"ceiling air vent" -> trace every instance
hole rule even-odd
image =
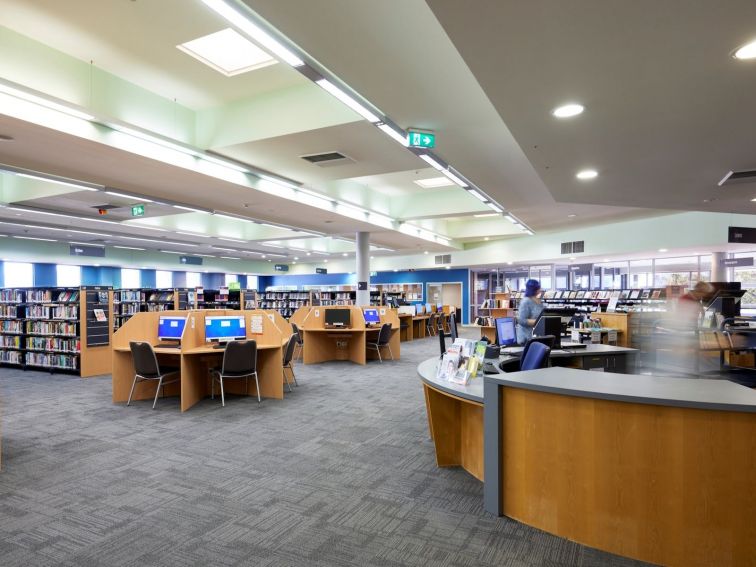
[[[729,171],[718,184],[719,187],[738,183],[747,183],[756,182],[756,170],[745,170],[741,171]]]
[[[561,243],[561,254],[566,254],[581,253],[585,252],[584,241],[575,241],[569,242]]]
[[[300,158],[320,167],[330,167],[350,164],[351,163],[355,163],[355,160],[337,151],[299,156]]]
[[[435,258],[435,264],[437,265],[450,264],[451,262],[451,256],[452,255],[449,254],[445,255],[436,255]]]

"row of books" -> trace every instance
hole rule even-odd
[[[481,309],[494,308],[510,308],[510,303],[509,299],[487,299],[483,301],[480,307]]]
[[[154,303],[152,304],[147,304],[145,309],[149,312],[172,310],[174,309],[173,303]],[[135,312],[139,311],[137,308]]]
[[[19,308],[15,305],[11,304],[4,304],[0,306],[0,318],[9,319],[13,319],[17,318]]]
[[[27,301],[34,303],[70,302],[78,301],[79,296],[79,290],[67,290],[57,291],[49,289],[27,290]]]
[[[69,370],[78,370],[78,366],[79,356],[72,354],[59,354],[37,353],[27,352],[25,357],[24,364],[28,366],[33,366],[49,368],[55,368]]]
[[[0,333],[11,334],[23,334],[24,330],[24,322],[21,320],[4,320],[0,322]]]
[[[21,336],[17,335],[8,335],[6,336],[0,336],[0,348],[5,348],[18,349],[22,348],[22,343]]]
[[[28,350],[54,352],[75,353],[79,353],[81,347],[79,338],[68,339],[48,337],[27,337],[25,345]]]
[[[174,292],[153,292],[147,297],[146,301],[151,302],[169,302],[174,300]],[[143,292],[142,296],[144,299],[145,294]]]
[[[20,290],[8,289],[2,289],[0,292],[0,303],[21,303],[25,301],[24,291]]]
[[[73,337],[78,336],[78,324],[73,322],[53,321],[27,321],[25,330],[26,334],[48,336],[68,336]]]
[[[27,305],[25,315],[27,319],[50,319],[73,320],[78,319],[79,315],[79,309],[78,305],[58,305],[54,306],[46,305]]]
[[[562,291],[549,291],[544,294],[544,299],[591,299],[598,300],[616,298],[621,300],[630,299],[664,299],[664,290],[658,289],[631,289],[627,290],[584,290]]]
[[[141,291],[135,290],[122,290],[120,291],[116,291],[116,296],[120,302],[133,301],[143,301],[143,295]]]
[[[309,292],[266,292],[261,295],[260,299],[271,300],[283,299],[298,300],[309,300]]]
[[[287,308],[295,310],[300,307],[308,304],[308,300],[286,300],[270,301],[266,300],[264,301],[260,301],[260,309],[278,309]]]
[[[24,359],[23,354],[25,353],[15,350],[8,350],[4,351],[0,350],[0,363],[7,364],[22,365]]]

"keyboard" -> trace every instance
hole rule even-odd
[[[180,349],[181,345],[179,344],[158,344],[153,348],[165,348]]]
[[[485,362],[481,367],[483,371],[483,373],[488,375],[493,374],[500,374],[499,370],[495,364],[489,362]]]

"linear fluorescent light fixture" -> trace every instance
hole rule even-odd
[[[443,173],[445,172],[445,167],[437,161],[431,156],[427,154],[421,154],[418,156],[422,159],[432,167],[437,170]]]
[[[475,189],[471,189],[467,191],[470,194],[481,201],[485,203],[489,202],[488,201],[488,198],[476,190]]]
[[[316,81],[317,84],[336,98],[370,122],[375,123],[380,121],[380,118],[360,103],[355,100],[350,96],[326,79],[321,79]]]
[[[141,202],[150,203],[154,203],[154,201],[143,197],[121,193],[113,191],[106,190],[105,193],[109,195]]]
[[[220,256],[221,259],[238,260],[242,259],[241,258],[237,257],[224,256]]]
[[[22,236],[16,235],[12,235],[12,238],[30,240],[38,241],[57,242],[57,240],[56,239],[52,239],[36,237]]]
[[[487,205],[490,208],[498,213],[502,213],[503,211],[503,209],[496,204],[492,202],[488,202]]]
[[[149,239],[136,237],[118,236],[122,239],[138,241],[145,242],[155,243],[163,245],[169,245],[191,247],[198,247],[198,244],[191,244],[179,242],[168,241]]]
[[[293,67],[299,67],[304,65],[304,61],[252,21],[250,18],[238,11],[223,0],[202,0],[207,6],[240,30],[285,62]]]
[[[500,215],[496,213],[481,213],[483,214],[478,214],[472,215],[476,218],[496,217]]]
[[[162,253],[171,254],[175,254],[179,255],[186,254],[183,252],[177,251],[161,250],[163,249],[159,250]]]
[[[505,215],[504,218],[510,222],[514,224],[518,224],[518,222],[513,216],[509,215]]]
[[[95,185],[50,175],[36,173],[15,171],[4,169],[8,171],[22,177],[49,182],[51,182],[66,186],[72,187],[78,190],[89,191],[98,191],[102,189],[102,186]]]
[[[184,210],[190,212],[194,212],[208,214],[210,211],[200,209],[192,207],[181,205],[173,204],[172,206],[177,209]]]
[[[118,245],[114,245],[113,248],[119,249],[132,250],[144,251],[147,249],[136,247],[124,246]]]
[[[219,250],[229,252],[238,252],[240,251],[236,249],[221,247],[217,246],[213,246],[211,247],[215,250]]]
[[[449,179],[458,185],[463,188],[467,188],[468,184],[459,177],[449,170],[445,169],[440,172]]]
[[[20,224],[16,226],[23,226],[29,228],[41,230],[46,230],[81,234],[93,236],[106,237],[112,237],[112,235],[108,234],[65,228],[50,227],[34,225],[25,224],[21,225]],[[5,224],[17,224],[15,223],[2,223]]]
[[[407,135],[402,131],[398,131],[388,124],[384,123],[380,123],[377,125],[380,130],[399,143],[406,148],[408,146]]]
[[[86,246],[99,247],[104,248],[105,246],[106,245],[87,242],[86,242],[69,241],[70,244],[82,245]]]
[[[179,231],[176,231],[176,234],[179,234],[193,237],[206,238],[211,238],[209,237],[211,236],[202,234]]]
[[[86,120],[93,120],[94,116],[62,103],[56,102],[47,98],[30,93],[20,89],[15,88],[0,82],[0,92],[59,112],[78,118]]]
[[[220,240],[231,242],[244,244],[248,241],[243,240],[228,238],[222,237],[218,237],[219,241]]]

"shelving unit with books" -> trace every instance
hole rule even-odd
[[[253,289],[244,289],[240,291],[241,300],[244,310],[249,310],[258,309],[258,301],[257,290]]]
[[[227,288],[221,288],[217,290],[197,288],[194,293],[193,309],[218,309],[239,310],[241,307],[240,290],[230,290]]]
[[[114,330],[116,330],[135,314],[142,311],[142,305],[144,301],[144,296],[141,289],[120,289],[113,292],[114,316],[113,314]]]
[[[270,309],[277,310],[285,318],[289,318],[299,308],[303,306],[311,305],[311,291],[267,290],[265,292],[261,292],[258,299],[259,309]],[[329,303],[324,303],[322,297],[323,293],[321,291],[320,296],[321,305],[329,305]]]
[[[40,288],[0,289],[0,303],[3,315],[0,325],[0,364],[59,372],[74,372],[84,377],[110,372],[110,338],[111,334],[112,296],[110,288],[96,287],[76,288]]]

